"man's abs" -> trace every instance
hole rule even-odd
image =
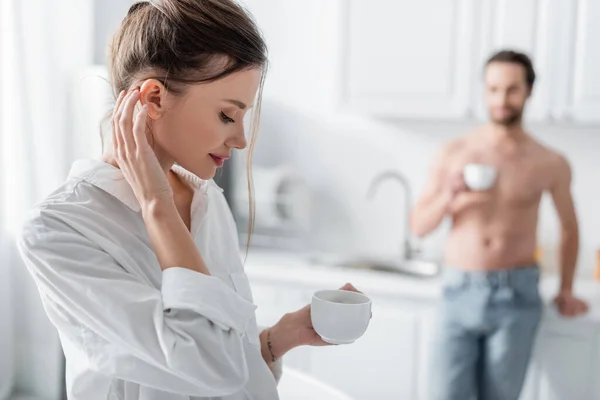
[[[481,219],[473,216],[463,216],[460,221],[456,221],[451,231],[445,250],[445,264],[468,270],[493,270],[514,268],[535,264],[535,256],[537,221],[537,217],[518,219],[513,219],[508,216],[504,219],[482,221]]]

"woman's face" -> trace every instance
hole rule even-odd
[[[141,87],[142,104],[149,104],[148,112],[151,119],[151,127],[157,153],[161,161],[176,162],[202,179],[213,179],[217,169],[231,156],[232,149],[243,149],[247,145],[243,123],[245,115],[252,106],[261,80],[261,70],[256,68],[237,72],[213,82],[189,86],[183,95],[174,95],[166,91],[162,85],[154,80],[147,80]]]

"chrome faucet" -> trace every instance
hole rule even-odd
[[[415,255],[420,252],[412,246],[411,242],[410,218],[412,203],[412,195],[410,185],[408,181],[404,175],[397,171],[384,171],[375,177],[372,181],[370,185],[367,197],[370,201],[374,196],[377,189],[382,182],[389,179],[393,179],[402,185],[405,193],[405,222],[404,220],[405,228],[405,237],[403,243],[403,252],[404,260],[408,260],[413,259]]]

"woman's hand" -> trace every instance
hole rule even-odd
[[[140,100],[140,93],[137,89],[127,93],[123,91],[118,98],[112,117],[113,143],[113,156],[124,176],[132,188],[137,199],[143,211],[154,204],[160,204],[164,202],[173,202],[173,193],[165,173],[148,141],[146,134],[146,127],[148,115],[147,106],[143,106],[134,118],[135,105]]]
[[[146,134],[146,126],[148,115],[146,105],[142,108],[134,119],[135,106],[140,97],[138,89],[126,94],[121,92],[112,118],[114,158],[126,179],[132,188],[141,207],[145,224],[155,252],[162,270],[172,267],[178,267],[185,268],[205,274],[210,276],[210,272],[201,257],[189,231],[180,217],[174,203],[173,192],[166,175],[148,141]]]
[[[330,344],[326,342],[317,334],[312,325],[310,310],[310,304],[297,311],[287,314],[274,326],[265,332],[270,331],[271,349],[276,359],[280,358],[290,350],[296,347],[304,345],[317,346],[325,346]],[[345,290],[359,292],[352,284],[347,283],[339,290]],[[270,356],[268,350],[268,346],[263,346],[263,355],[267,361]]]
[[[321,338],[314,329],[311,321],[310,304],[291,314],[293,320],[292,323],[297,326],[297,342],[299,345],[322,346],[330,345]],[[347,283],[338,290],[342,290],[360,292],[351,283]]]

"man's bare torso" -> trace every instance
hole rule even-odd
[[[490,190],[483,192],[468,191],[459,194],[451,208],[452,227],[445,251],[445,261],[449,265],[471,270],[489,270],[514,268],[535,263],[535,254],[539,205],[543,192],[551,188],[558,155],[527,136],[520,142],[502,141],[492,143],[478,131],[453,143],[444,163],[446,171],[460,171],[467,163],[481,163],[494,165],[498,171],[496,182]]]

